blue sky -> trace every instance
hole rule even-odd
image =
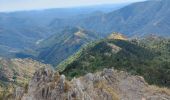
[[[132,2],[145,1],[143,0],[0,0],[0,11],[3,12],[10,11],[27,10],[41,9],[54,8],[62,8],[69,7],[82,6],[93,5],[106,4],[121,3]]]

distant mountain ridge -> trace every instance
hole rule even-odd
[[[99,15],[118,9],[128,4],[121,4],[119,5],[107,5],[89,6],[85,7],[65,8],[60,8],[43,10],[31,11],[23,11],[4,13],[0,13],[0,49],[2,49],[3,53],[0,52],[0,56],[7,57],[15,56],[12,54],[15,52],[11,52],[9,51],[14,51],[17,53],[24,50],[36,48],[35,44],[38,40],[45,39],[52,35],[56,33],[58,33],[65,27],[70,26],[61,22],[64,20],[72,18],[78,19],[83,18],[88,16]],[[51,26],[52,22],[53,23],[58,21],[61,24],[63,24],[60,28],[59,25],[56,27]],[[71,26],[74,27],[76,26]],[[7,48],[2,48],[5,47]]]
[[[110,13],[110,9],[106,7],[109,11],[105,12],[101,10],[100,6],[91,10],[88,8],[80,9],[76,8],[72,9],[58,9],[39,11],[18,12],[14,13],[0,13],[0,56],[9,57],[28,57],[35,58],[38,56],[38,60],[40,58],[46,59],[51,56],[44,57],[47,55],[51,55],[57,49],[51,49],[55,47],[54,44],[61,45],[61,41],[65,42],[68,38],[72,37],[63,33],[65,37],[61,36],[64,29],[71,27],[80,27],[83,29],[95,34],[100,39],[109,36],[112,32],[123,33],[128,37],[142,37],[149,34],[153,34],[165,37],[169,37],[170,27],[169,29],[170,24],[169,22],[170,14],[170,10],[169,6],[170,2],[169,0],[157,0],[159,1],[151,0],[148,1],[135,3],[122,8],[114,9]],[[60,42],[60,44],[55,41],[51,44],[49,41],[51,36],[58,37],[62,38],[57,38]],[[44,49],[37,49],[40,47],[36,44],[40,42],[43,43],[40,48],[48,44],[48,51],[46,46],[46,51],[41,51]],[[51,64],[55,63],[56,59],[60,61],[62,59],[53,58],[55,59],[49,58],[52,60],[48,60]],[[73,47],[69,46],[69,50],[76,52],[75,45]],[[29,56],[33,53],[36,57]],[[89,37],[89,42],[91,40],[91,36],[86,36]],[[69,56],[73,53],[69,53],[68,56]],[[83,41],[88,39],[86,37]],[[47,53],[47,51],[52,53]],[[93,10],[98,9],[100,10]],[[66,45],[62,46],[65,47]],[[54,54],[57,55],[58,53]],[[110,7],[113,8],[115,7]]]
[[[97,15],[87,17],[71,18],[64,20],[56,19],[51,22],[50,27],[57,28],[55,29],[61,30],[65,25],[82,27],[83,29],[98,33],[96,35],[102,38],[107,36],[111,34],[110,33],[114,32],[123,33],[128,37],[144,37],[150,34],[153,34],[159,36],[168,37],[170,36],[169,31],[170,31],[168,27],[170,26],[169,22],[168,21],[170,17],[170,12],[169,7],[170,1],[166,0],[152,1],[148,1],[136,3],[132,4],[118,10],[104,14],[104,13]]]
[[[106,36],[111,33],[114,32],[118,32],[126,34],[128,36],[133,36],[135,35],[140,37],[151,33],[162,36],[169,36],[170,26],[169,19],[170,21],[170,10],[169,5],[170,7],[170,1],[168,0],[148,0],[150,1],[146,1],[132,4],[112,12],[105,14],[97,16],[94,16],[87,18],[82,19],[74,23],[86,29],[100,33],[104,34]]]
[[[81,48],[81,46],[82,46],[92,41],[99,39],[99,38],[96,33],[86,30],[83,29],[79,27],[66,27],[59,33],[53,35],[47,39],[41,42],[36,46],[39,46],[37,50],[39,53],[38,58],[46,63],[50,63],[51,64],[56,65],[65,59],[69,56],[73,54]]]

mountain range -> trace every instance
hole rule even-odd
[[[81,18],[80,20],[75,19],[63,20],[59,24],[57,20],[54,24],[53,22],[53,26],[61,26],[66,23],[69,25],[77,25],[89,30],[94,31],[100,33],[99,35],[106,36],[111,33],[114,32],[118,32],[123,33],[128,36],[134,36],[134,35],[139,37],[148,34],[152,33],[155,34],[162,36],[169,36],[169,25],[168,21],[170,17],[170,10],[169,6],[170,2],[169,0],[148,0],[150,1],[141,2],[132,4],[124,7],[115,11],[100,15],[87,17],[85,18]]]
[[[170,1],[168,0],[160,0],[156,1],[150,0],[151,1],[140,2],[129,5],[115,11],[98,15],[76,18],[70,18],[62,20],[58,20],[58,19],[53,20],[50,26],[57,29],[59,27],[61,28],[67,25],[72,26],[77,26],[89,31],[94,32],[95,32],[98,37],[97,39],[100,39],[106,37],[113,32],[118,32],[122,33],[128,37],[133,38],[139,38],[147,36],[151,34],[159,36],[168,37],[170,36],[169,33],[170,30],[168,21],[170,17],[170,11],[169,7]],[[73,55],[76,52],[72,52]]]
[[[61,29],[67,26],[67,25],[62,26],[64,27],[59,27],[55,28],[51,26],[54,20],[62,20],[70,18],[74,18],[85,17],[89,16],[98,15],[109,12],[110,11],[116,10],[128,4],[121,4],[119,5],[106,5],[90,6],[86,7],[66,8],[60,8],[43,10],[33,11],[22,11],[5,13],[0,13],[0,46],[4,53],[6,50],[6,54],[10,55],[11,54],[25,50],[34,48],[37,41],[43,39],[45,39],[51,35],[59,32],[59,29]],[[7,56],[3,53],[0,53],[1,56]]]
[[[170,16],[170,0],[146,0],[146,1],[130,4],[104,5],[70,8],[61,8],[32,11],[25,11],[4,13],[0,13],[0,94],[0,99],[9,100],[59,100],[67,99],[80,100],[82,99],[87,100],[161,100],[170,100],[170,65],[170,22],[169,24]]]
[[[1,68],[3,69],[8,67],[9,71],[2,70],[1,76],[9,76],[8,73],[12,71],[12,76],[6,78],[10,79],[9,84],[14,83],[9,86],[19,86],[16,88],[14,87],[12,91],[1,96],[4,100],[4,96],[8,99],[35,100],[48,100],[46,99],[52,100],[57,98],[60,99],[68,98],[77,99],[81,99],[83,98],[88,100],[89,98],[103,100],[104,98],[114,100],[127,99],[131,98],[133,100],[150,99],[163,100],[163,98],[170,99],[169,81],[170,77],[169,76],[169,61],[170,40],[165,38],[154,35],[151,35],[144,38],[136,39],[129,39],[125,36],[119,33],[113,33],[106,38],[101,40],[95,41],[83,46],[78,52],[71,56],[66,60],[61,63],[56,67],[56,72],[52,67],[37,62],[30,59],[23,59],[3,60]],[[88,36],[88,33],[79,28],[70,28],[75,36],[74,40],[79,39],[77,37]],[[35,72],[29,83],[28,82],[33,73],[31,72]],[[1,77],[2,83],[6,82]],[[30,67],[28,72],[27,69],[28,65]],[[16,68],[24,69],[20,71]],[[34,71],[36,67],[39,70]],[[160,88],[164,86],[168,88]],[[12,88],[8,87],[8,91]],[[25,76],[23,78],[23,72]],[[21,83],[25,81],[25,84]],[[66,42],[67,43],[73,43],[71,42]],[[54,43],[52,42],[46,42],[49,43]],[[9,65],[7,67],[4,65]]]
[[[30,57],[42,61],[47,62],[46,58],[47,59],[51,58],[53,59],[48,60],[49,63],[57,65],[61,61],[71,55],[75,53],[85,42],[75,48],[75,45],[68,47],[73,50],[63,55],[68,55],[61,58],[57,57],[61,55],[57,51],[51,48],[56,48],[54,45],[62,41],[66,41],[70,36],[66,34],[64,39],[61,35],[64,30],[70,31],[70,34],[72,34],[70,27],[78,27],[86,31],[93,32],[98,38],[95,39],[100,39],[106,37],[113,32],[118,32],[123,33],[128,37],[141,37],[145,36],[149,34],[155,34],[159,36],[169,37],[169,30],[170,30],[168,21],[170,17],[169,0],[150,0],[148,1],[140,2],[128,5],[126,4],[120,5],[116,7],[114,5],[102,6],[91,7],[83,8],[70,8],[56,9],[37,11],[29,11],[6,13],[0,13],[0,56],[11,58],[12,57],[17,57],[21,58]],[[53,36],[56,37],[60,37],[62,38],[57,40],[53,41],[53,44],[48,43]],[[43,40],[43,43],[39,47],[37,44]],[[41,46],[48,44],[48,51],[47,48],[43,50],[45,46]],[[61,47],[60,45],[61,50],[66,50],[65,46]],[[91,39],[89,38],[95,38],[88,35],[90,43]],[[50,54],[55,54],[54,57],[50,57]],[[53,58],[56,57],[55,60]],[[89,9],[94,8],[91,10]]]

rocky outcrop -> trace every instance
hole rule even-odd
[[[41,63],[37,61],[30,59],[21,59],[17,58],[13,59],[7,59],[3,58],[5,59],[0,59],[0,80],[3,81],[10,82],[19,81],[19,82],[23,81],[23,83],[28,81],[28,79],[32,78],[32,77],[36,70],[40,69],[38,68],[49,66],[49,65]]]
[[[109,35],[108,38],[109,39],[113,39],[124,40],[128,40],[128,38],[127,37],[120,33],[113,33]]]
[[[30,59],[18,59],[20,58],[10,59],[0,58],[0,96],[0,100],[2,100],[1,98],[2,98],[5,100],[4,98],[12,97],[11,96],[16,87],[20,86],[25,87],[29,81],[33,76],[33,75],[39,68],[46,67],[46,66],[50,67],[50,65],[44,64],[34,60]],[[21,94],[21,93],[23,89],[19,88],[17,89],[15,90],[17,90],[17,94]]]
[[[75,78],[70,81],[67,80],[64,75],[60,75],[56,72],[49,68],[42,68],[37,72],[35,73],[32,79],[29,84],[27,93],[24,94],[21,98],[21,100],[170,100],[170,93],[168,89],[164,89],[148,85],[142,77],[129,75],[128,73],[122,71],[118,71],[113,69],[105,69],[101,72],[96,72],[98,73],[92,74],[90,73],[84,76],[79,78]],[[16,95],[18,98],[22,93]]]

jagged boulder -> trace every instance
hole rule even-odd
[[[169,100],[170,98],[170,93],[168,89],[164,89],[148,85],[142,77],[129,75],[128,73],[122,71],[118,71],[113,69],[105,69],[101,72],[96,72],[98,73],[92,74],[90,73],[84,76],[79,78],[75,78],[70,81],[67,81],[64,75],[60,75],[56,72],[49,68],[43,68],[36,72],[33,77],[29,84],[28,91],[28,92],[24,94],[21,98],[21,100]],[[21,96],[16,96],[19,97]]]

